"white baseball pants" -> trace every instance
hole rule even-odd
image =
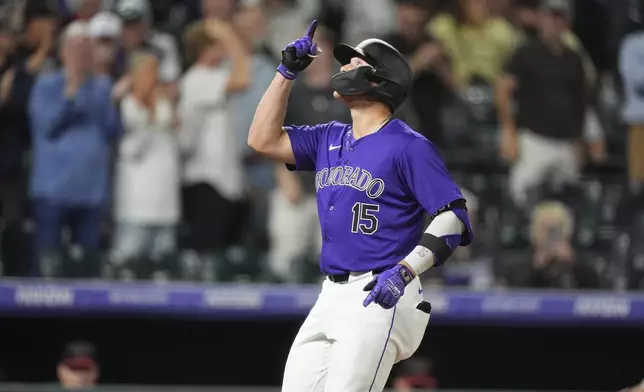
[[[363,308],[363,301],[368,294],[362,289],[372,278],[372,273],[353,274],[347,283],[333,283],[327,279],[323,282],[321,294],[299,331],[290,350],[285,369],[282,392],[381,392],[384,388],[394,363],[408,358],[418,349],[429,321],[429,314],[415,308],[423,299],[420,281],[417,277],[406,288],[403,296],[394,308],[387,310],[374,303]]]

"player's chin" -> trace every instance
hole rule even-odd
[[[351,106],[354,101],[355,101],[355,97],[351,96],[344,96],[335,91],[334,90],[333,95],[334,99],[338,100],[342,102],[348,106]]]

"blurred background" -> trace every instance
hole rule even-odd
[[[416,75],[413,94],[397,114],[438,146],[451,172],[464,191],[477,236],[473,245],[458,250],[447,264],[422,276],[434,312],[423,343],[414,358],[394,368],[389,386],[397,392],[417,390],[644,390],[644,267],[644,32],[640,0],[3,0],[0,9],[0,391],[41,391],[95,386],[118,391],[265,391],[279,390],[283,366],[292,338],[315,300],[322,277],[317,266],[320,244],[313,175],[291,173],[251,152],[245,140],[257,104],[274,76],[283,46],[300,36],[313,17],[321,21],[315,39],[324,52],[294,84],[285,122],[292,125],[351,120],[346,108],[332,98],[329,80],[339,68],[331,54],[336,42],[355,44],[368,37],[383,37],[408,57]]]

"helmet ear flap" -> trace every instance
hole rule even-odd
[[[371,68],[368,72],[365,73],[365,78],[367,83],[372,87],[377,87],[382,85],[382,84],[387,82],[387,80],[379,75],[378,74],[376,69],[375,68]]]
[[[407,94],[403,87],[387,79],[383,78],[379,78],[381,81],[379,85],[372,89],[372,96],[378,99],[382,102],[387,104],[393,113],[403,103],[407,96]]]

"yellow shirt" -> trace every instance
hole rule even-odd
[[[519,39],[519,33],[506,21],[499,18],[492,18],[481,27],[474,27],[465,25],[459,26],[455,18],[449,14],[440,14],[428,24],[429,33],[441,42],[452,63],[452,67],[455,79],[458,85],[463,87],[468,85],[472,76],[478,75],[492,84],[500,74],[507,59],[514,49]]]

